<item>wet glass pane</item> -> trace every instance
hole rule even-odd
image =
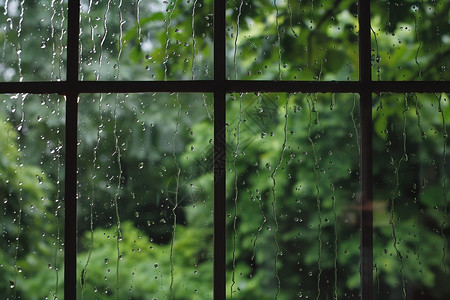
[[[227,68],[227,78],[232,79],[284,80],[358,80],[357,12],[356,1],[350,0],[328,1],[295,1],[291,0],[259,1],[232,0],[227,2],[226,22]]]
[[[449,199],[449,144],[448,133],[450,129],[450,110],[448,94],[386,94],[376,97],[373,108],[374,126],[373,142],[374,150],[374,261],[375,298],[382,299],[449,299],[450,291],[448,280],[450,265],[448,242],[450,232],[448,203]]]
[[[449,20],[450,2],[445,0],[431,1],[396,1],[372,0],[372,17],[371,21],[372,33],[372,76],[374,80],[450,80],[450,24]]]
[[[88,80],[177,80],[212,79],[213,73],[212,53],[213,35],[212,0],[165,1],[159,0],[143,1],[139,0],[135,1],[95,1],[81,0],[81,79]]]
[[[1,202],[0,225],[1,229],[0,244],[0,293],[4,299],[51,299],[63,297],[64,287],[63,263],[64,259],[64,128],[65,104],[63,97],[55,95],[39,95],[18,94],[16,95],[0,95],[0,194]]]
[[[81,299],[145,299],[149,297],[163,299],[211,299],[213,285],[212,254],[213,214],[213,146],[212,95],[200,94],[113,94],[103,95],[81,95],[80,102],[78,165],[79,170],[78,233],[79,244],[77,260],[77,275],[80,279],[78,290]]]
[[[0,43],[1,47],[0,72],[0,82],[7,81],[57,81],[65,79],[65,70],[64,63],[66,59],[67,33],[67,1],[61,0],[22,1],[16,0],[0,0]]]
[[[359,224],[360,215],[359,170],[359,100],[357,95],[347,94],[231,94],[227,100],[227,176],[226,180],[227,208],[227,297],[238,299],[309,299],[359,299],[360,284],[359,263],[360,259],[359,248],[360,241]]]

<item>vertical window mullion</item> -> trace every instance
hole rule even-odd
[[[372,181],[373,177],[372,170],[372,104],[371,51],[370,12],[370,0],[358,0],[359,44],[359,66],[360,94],[361,142],[360,156],[361,180],[361,284],[361,298],[365,300],[371,300],[373,297],[373,220],[372,199],[373,194]]]
[[[214,299],[225,299],[226,291],[226,227],[225,168],[226,143],[225,138],[226,129],[225,125],[226,97],[226,68],[225,45],[225,1],[221,0],[214,0],[214,257]]]
[[[76,267],[77,239],[76,235],[77,183],[77,124],[78,106],[77,102],[78,94],[78,80],[79,34],[80,0],[68,0],[68,7],[67,50],[67,86],[71,89],[66,91],[66,109],[65,158],[65,212],[64,271],[64,299],[76,299],[76,292],[77,282]]]

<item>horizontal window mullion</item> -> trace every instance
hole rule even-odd
[[[158,92],[203,92],[208,93],[220,90],[228,93],[235,92],[254,92],[321,93],[331,92],[332,93],[363,93],[369,91],[375,93],[385,92],[386,93],[405,93],[418,92],[416,93],[450,92],[450,84],[445,81],[375,81],[367,83],[356,81],[345,82],[339,81],[322,82],[292,81],[227,81],[221,84],[213,81],[109,81],[101,81],[97,82],[91,81],[78,81],[74,83],[70,83],[65,82],[4,82],[0,83],[0,93],[20,93],[49,94],[53,93],[66,95],[73,93],[123,93]]]
[[[376,93],[380,92],[401,93],[411,93],[415,92],[420,93],[431,93],[450,92],[450,85],[448,81],[386,81],[374,81],[370,83],[370,87],[369,91]]]
[[[366,84],[356,81],[331,81],[327,82],[291,81],[249,81],[240,80],[236,81],[226,81],[224,86],[219,89],[228,93],[237,92],[252,92],[317,93],[362,93],[368,91],[375,93],[427,93],[450,92],[450,84],[446,81],[374,81]],[[4,94],[9,93],[56,94],[66,95],[70,93],[134,93],[157,92],[199,92],[210,93],[218,90],[217,85],[214,81],[202,80],[197,81],[85,81],[79,81],[75,83],[59,82],[4,82],[0,83],[0,93]]]
[[[401,82],[397,81],[393,82],[387,81],[375,81],[364,83],[357,81],[333,81],[325,82],[287,81],[227,81],[226,92],[251,92],[255,91],[264,92],[285,92],[292,93],[296,92],[311,93],[324,93],[328,92],[337,93],[363,93],[367,92],[378,93],[382,92],[403,93],[407,93],[416,92],[420,93],[431,92],[450,92],[450,83],[443,81],[407,81]]]

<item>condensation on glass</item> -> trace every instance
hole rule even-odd
[[[270,80],[313,80],[317,81],[340,80],[345,81],[358,79],[357,11],[356,1],[350,0],[328,1],[295,1],[291,0],[255,1],[234,0],[227,2],[226,18],[227,78],[232,80],[237,79]]]
[[[227,101],[227,175],[226,182],[227,218],[227,297],[238,299],[295,299],[299,298],[320,299],[330,298],[360,299],[359,251],[360,235],[359,113],[359,96],[350,94],[228,94]]]
[[[212,299],[213,279],[212,261],[213,241],[213,162],[213,103],[211,94],[157,94],[83,94],[80,98],[78,178],[78,235],[77,274],[79,278],[78,293],[82,299],[102,298],[107,299],[143,299],[149,297],[163,299]]]
[[[0,82],[9,81],[54,81],[65,80],[65,68],[67,37],[67,1],[61,0],[24,1],[12,0],[0,0],[0,25],[1,29],[0,38],[1,51],[0,68]]]
[[[450,80],[450,27],[449,18],[450,2],[445,0],[431,1],[392,1],[372,0],[372,17],[371,21],[372,37],[372,75],[374,79],[383,80]]]
[[[375,283],[374,294],[376,299],[413,299],[417,297],[427,299],[447,299],[450,294],[448,279],[450,268],[450,257],[448,249],[449,229],[449,165],[450,156],[448,152],[449,145],[450,117],[449,95],[442,93],[434,94],[384,94],[376,96],[373,108],[374,124],[373,142],[374,148],[374,249],[374,273]]]
[[[64,130],[65,101],[63,97],[56,95],[40,95],[17,94],[13,95],[0,95],[1,106],[0,115],[0,193],[1,202],[0,225],[1,230],[0,243],[0,293],[5,299],[62,298],[64,290],[63,262],[64,256]]]
[[[177,80],[212,79],[213,73],[212,53],[213,35],[212,0],[164,1],[110,1],[93,1],[81,0],[81,32],[80,36],[81,52],[81,80]]]

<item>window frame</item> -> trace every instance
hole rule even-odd
[[[417,93],[450,92],[450,81],[372,81],[372,58],[370,14],[370,0],[358,0],[359,50],[359,81],[330,81],[326,82],[310,81],[272,81],[226,80],[226,56],[225,47],[226,19],[225,15],[226,0],[214,0],[214,80],[168,81],[79,81],[79,50],[80,0],[68,0],[67,57],[67,69],[66,81],[54,82],[0,82],[0,93],[60,94],[66,97],[65,185],[64,295],[65,299],[76,299],[76,288],[79,280],[76,271],[77,243],[77,164],[78,100],[79,94],[86,93],[193,92],[214,93],[214,125],[214,271],[214,299],[226,299],[226,238],[225,157],[226,145],[225,102],[227,93],[240,92],[331,93],[355,93],[360,95],[360,126],[361,148],[360,154],[361,184],[361,218],[360,222],[361,236],[361,299],[368,300],[373,299],[373,213],[372,208],[373,182],[372,165],[373,161],[372,150],[372,94],[377,93]]]

